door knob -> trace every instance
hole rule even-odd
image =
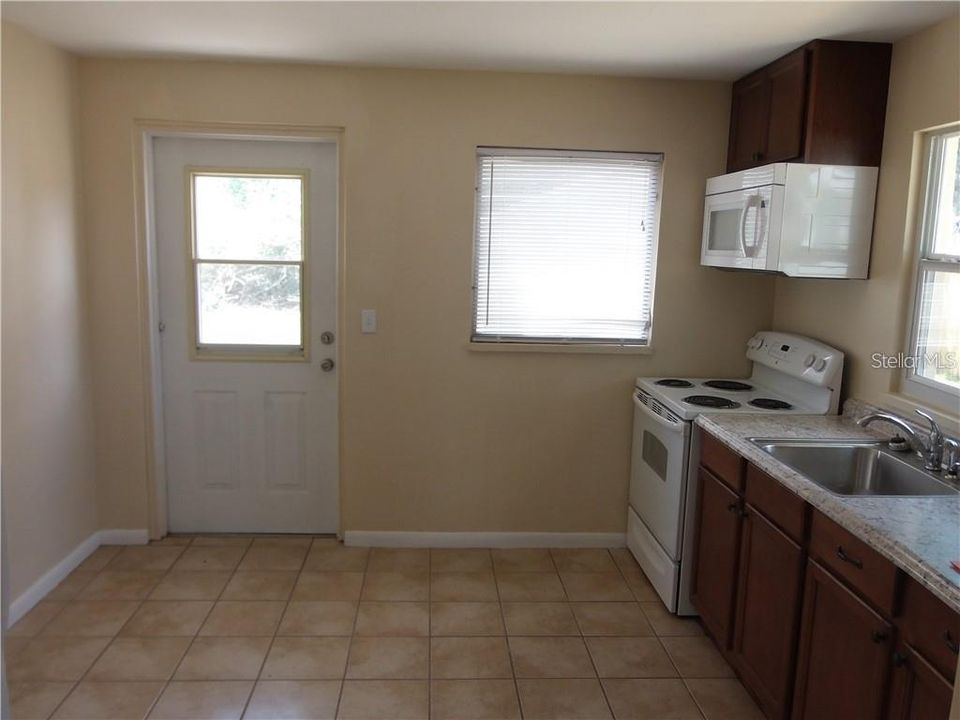
[[[320,364],[321,369],[325,372],[329,372],[333,370],[335,366],[334,360],[329,358],[325,358]]]

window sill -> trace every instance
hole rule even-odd
[[[589,354],[636,355],[650,355],[654,352],[651,346],[593,344],[528,343],[504,342],[467,342],[467,350],[473,352],[514,353]]]
[[[946,434],[956,437],[960,435],[960,415],[905,394],[892,392],[881,395],[875,404],[881,407],[892,410],[922,425],[924,420],[915,415],[915,409],[922,409],[932,415]]]

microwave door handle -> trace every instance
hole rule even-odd
[[[738,231],[738,237],[743,258],[748,258],[751,256],[746,242],[746,222],[752,199],[752,195],[744,199],[742,209]]]
[[[766,229],[766,214],[763,212],[766,207],[766,203],[762,196],[758,195],[757,210],[757,220],[755,228],[753,248],[754,254],[758,251],[763,241]]]
[[[681,430],[682,422],[673,422],[652,411],[649,407],[640,401],[638,395],[634,392],[633,397],[634,405],[650,418],[667,429],[676,432]]]
[[[760,210],[763,200],[762,196],[758,194],[748,196],[744,201],[743,209],[740,220],[739,233],[739,238],[744,258],[754,257],[759,239],[758,233],[761,220],[761,214]],[[751,207],[756,207],[756,211],[757,215],[753,235],[753,245],[748,245],[746,241],[746,223],[748,214]]]

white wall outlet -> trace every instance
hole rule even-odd
[[[373,309],[361,310],[361,332],[364,334],[372,334],[377,332],[377,312]]]

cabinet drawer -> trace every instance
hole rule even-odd
[[[958,659],[958,643],[960,643],[960,616],[913,579],[909,577],[906,582],[903,597],[901,625],[906,641],[928,660],[945,677],[952,682],[955,675]]]
[[[712,471],[715,476],[732,489],[738,493],[742,492],[745,460],[707,432],[700,430],[700,463]]]
[[[899,573],[895,565],[836,523],[819,512],[814,512],[812,524],[809,552],[831,571],[845,581],[888,617],[892,617]]]
[[[805,501],[754,465],[748,463],[746,470],[746,487],[745,494],[747,501],[762,513],[789,537],[799,544],[803,544],[806,529],[807,507]]]

